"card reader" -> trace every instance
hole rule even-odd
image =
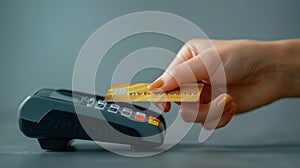
[[[139,106],[124,102],[121,103],[109,102],[104,101],[104,97],[80,92],[73,92],[69,90],[42,89],[28,96],[21,104],[19,108],[19,127],[23,134],[32,138],[37,138],[41,148],[47,150],[66,150],[70,149],[70,141],[77,139],[90,140],[131,145],[134,148],[148,148],[159,147],[164,142],[165,126],[165,121],[162,115]]]

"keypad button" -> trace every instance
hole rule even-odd
[[[99,99],[95,107],[96,108],[102,110],[104,110],[107,105],[107,102],[100,100]]]
[[[146,117],[146,115],[145,114],[140,112],[136,112],[135,117],[134,115],[135,120],[142,121],[142,122],[145,121]]]
[[[130,117],[132,114],[132,110],[128,108],[124,107],[122,111],[121,110],[121,115],[128,117]]]
[[[115,104],[111,104],[108,110],[108,112],[115,113],[117,113],[120,107],[119,105]]]
[[[154,117],[150,116],[149,117],[148,123],[155,126],[159,126],[160,122],[160,120]]]
[[[87,105],[88,107],[92,107],[95,103],[96,102],[95,98],[92,98],[88,99]]]

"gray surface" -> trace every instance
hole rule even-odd
[[[7,122],[2,122],[0,131],[6,131],[5,136],[1,138],[0,155],[0,166],[13,168],[16,167],[42,167],[46,168],[57,167],[81,167],[85,166],[94,167],[135,167],[205,167],[226,167],[230,168],[235,167],[299,167],[300,161],[300,144],[286,143],[261,144],[257,143],[252,145],[227,145],[213,144],[215,145],[189,143],[179,144],[170,150],[155,156],[143,158],[130,158],[114,154],[103,149],[93,143],[89,143],[82,141],[77,141],[74,145],[78,151],[70,152],[50,152],[42,151],[38,146],[36,140],[23,137],[16,128],[15,123]],[[123,147],[116,147],[115,149],[123,150]],[[14,128],[9,131],[6,128]]]
[[[203,166],[216,167],[270,167],[299,167],[300,120],[300,99],[285,99],[244,115],[236,116],[227,127],[216,131],[203,145],[181,145],[169,151],[157,156],[139,159],[125,158],[102,150],[93,145],[79,144],[83,149],[77,152],[66,153],[44,152],[39,149],[35,141],[24,137],[17,128],[17,107],[27,94],[40,87],[63,88],[71,88],[72,72],[76,57],[85,40],[100,26],[116,17],[136,11],[155,10],[170,12],[185,17],[200,26],[211,39],[221,39],[248,38],[262,40],[269,40],[287,38],[300,38],[299,10],[300,2],[296,0],[257,0],[247,1],[233,0],[215,1],[211,0],[195,1],[171,1],[167,2],[155,1],[144,2],[138,1],[58,1],[25,1],[3,0],[0,3],[0,47],[0,78],[1,103],[0,120],[0,167],[80,167],[84,166],[95,167],[111,167],[131,165],[133,167],[149,166],[154,167],[197,167]],[[99,69],[100,73],[104,68],[107,73],[98,75],[97,93],[104,94],[110,83],[112,72],[117,62],[129,53],[140,48],[152,46],[161,47],[176,52],[182,43],[168,37],[150,34],[132,36],[120,42],[107,54],[106,63]],[[149,82],[156,78],[162,71],[152,70],[143,72],[133,80]],[[184,142],[191,144],[196,142],[200,127],[196,124],[194,129],[188,134]],[[168,120],[177,115],[175,108],[165,116]]]

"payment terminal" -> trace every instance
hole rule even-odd
[[[73,92],[69,90],[41,89],[28,96],[21,104],[19,108],[19,127],[23,134],[32,138],[37,138],[41,148],[47,150],[66,150],[70,149],[70,142],[75,139],[90,140],[122,144],[127,144],[134,148],[148,148],[159,147],[164,142],[165,126],[165,121],[162,115],[139,106],[124,102],[121,103],[104,101],[104,97],[80,92]]]

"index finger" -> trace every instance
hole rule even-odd
[[[153,90],[162,86],[162,76],[165,76],[167,72],[170,72],[176,66],[194,57],[197,53],[194,47],[193,46],[192,41],[188,41],[190,42],[185,43],[179,51],[175,58],[174,59],[170,64],[163,74],[158,78],[151,84],[150,84],[148,88],[152,91]]]
[[[194,47],[193,46],[191,42],[186,42],[188,43],[185,43],[179,51],[174,59],[171,63],[166,70],[167,71],[171,69],[175,66],[184,62],[190,59],[196,55],[198,54],[198,53]]]

